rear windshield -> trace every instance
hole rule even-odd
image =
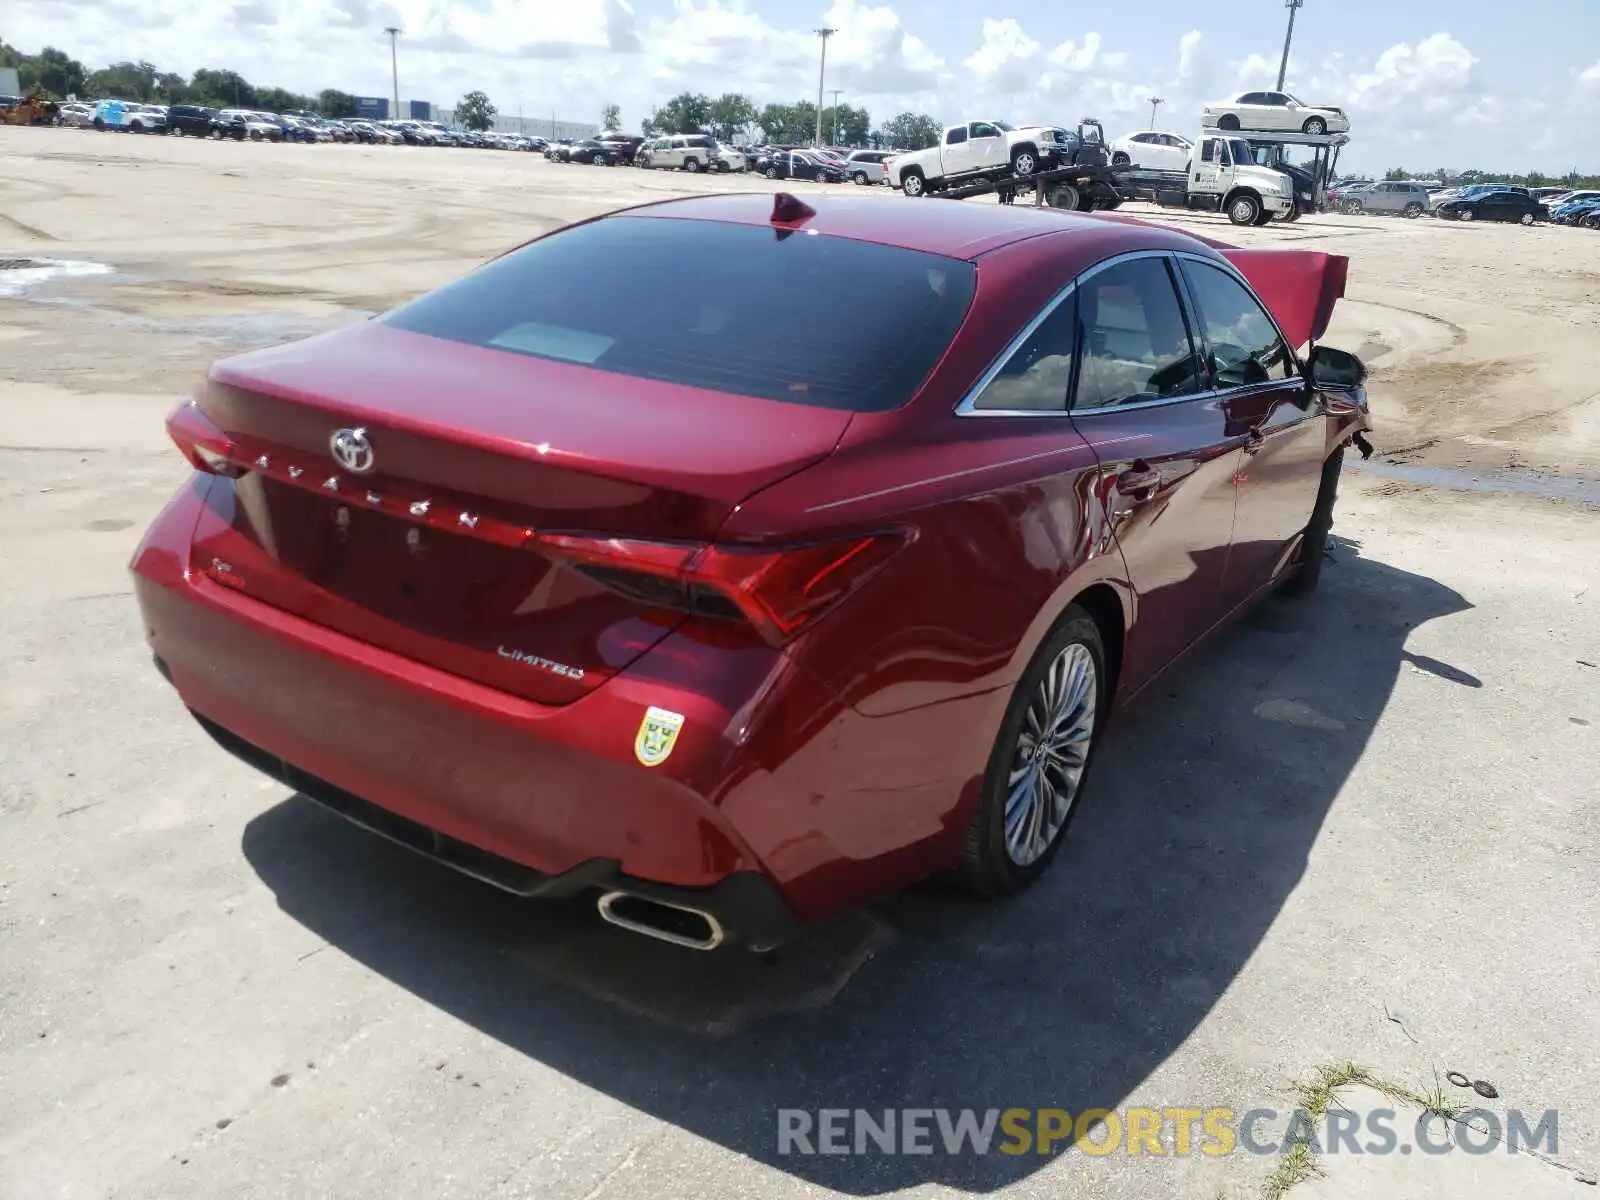
[[[535,241],[382,318],[392,325],[417,333],[644,378],[736,394],[860,412],[889,410],[910,399],[954,336],[973,297],[976,271],[970,262],[862,241],[710,221],[622,216],[582,224]]]

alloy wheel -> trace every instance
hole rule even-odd
[[[1006,853],[1014,864],[1025,867],[1037,861],[1048,850],[1064,826],[1076,800],[1092,743],[1099,708],[1096,665],[1089,648],[1075,641],[1064,648],[1049,667],[1029,703],[1017,741],[1007,779],[1004,822]]]

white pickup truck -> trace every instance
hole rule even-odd
[[[898,155],[885,164],[889,183],[911,198],[982,180],[1021,178],[1068,163],[1069,156],[1079,143],[1072,133],[1063,128],[1038,126],[1018,129],[1002,121],[980,120],[945,127],[939,145],[925,150]]]

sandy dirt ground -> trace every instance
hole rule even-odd
[[[778,1108],[1291,1107],[1291,1083],[1348,1059],[1421,1092],[1452,1069],[1496,1083],[1495,1113],[1559,1111],[1559,1161],[1590,1173],[1600,1161],[1600,1107],[1590,1062],[1600,1038],[1600,803],[1600,508],[1547,495],[1600,480],[1600,237],[1561,228],[1496,228],[1325,216],[1256,232],[1200,215],[1179,222],[1237,242],[1325,247],[1352,256],[1350,295],[1329,338],[1369,358],[1382,474],[1347,472],[1325,586],[1308,604],[1270,603],[1223,637],[1109,739],[1092,800],[1048,881],[1013,904],[985,908],[922,889],[815,932],[780,961],[694,956],[611,930],[583,906],[518,906],[351,829],[216,751],[148,664],[124,568],[140,531],[184,474],[160,418],[213,358],[367,317],[547,228],[637,200],[767,183],[551,164],[526,153],[208,143],[73,131],[0,129],[0,258],[96,264],[38,285],[0,284],[0,1195],[8,1197],[536,1197],[547,1200],[730,1196],[1254,1197],[1278,1164],[1271,1155],[1149,1155],[793,1157],[777,1153]],[[1494,1175],[1474,1195],[1539,1196],[1571,1173],[1518,1157],[1540,1180]],[[1366,1194],[1422,1196],[1416,1178]]]

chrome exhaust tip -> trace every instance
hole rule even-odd
[[[709,913],[689,907],[666,902],[623,891],[614,890],[604,893],[598,900],[597,908],[602,919],[624,929],[686,948],[702,951],[715,950],[725,939],[725,933],[718,920]]]

